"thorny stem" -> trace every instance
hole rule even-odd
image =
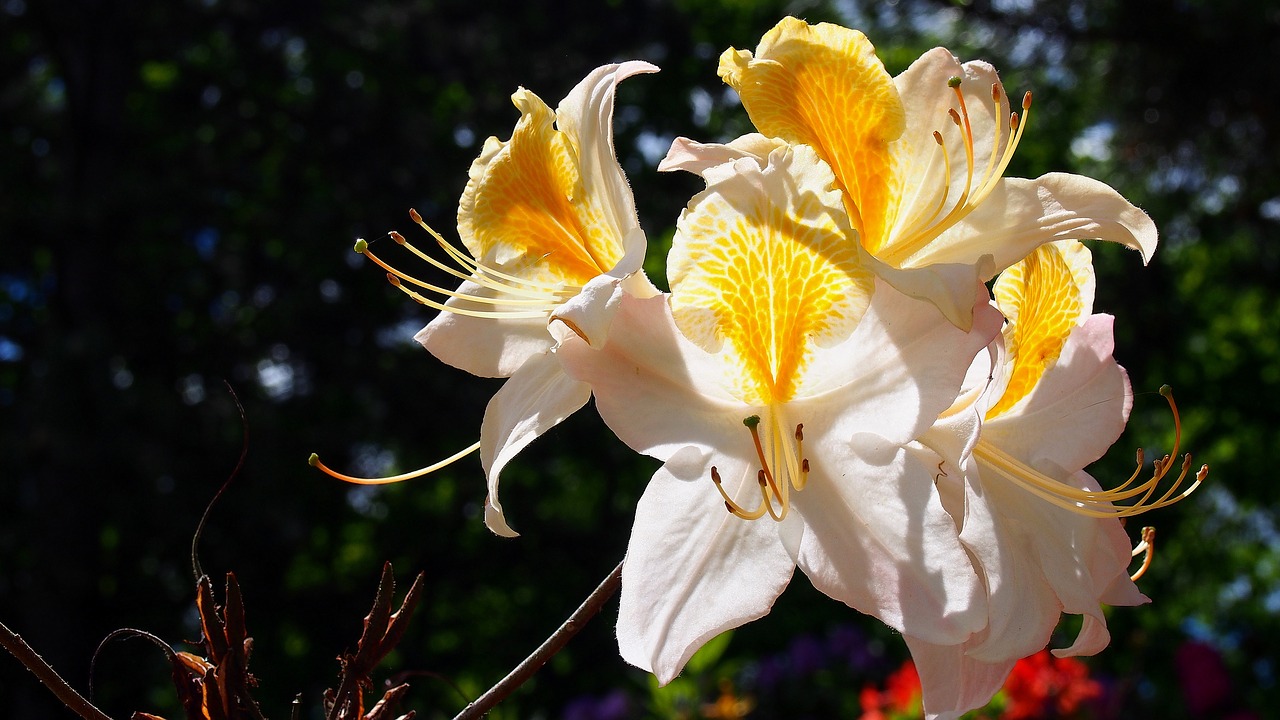
[[[62,678],[20,637],[0,621],[0,644],[26,667],[68,708],[85,720],[111,720],[108,716],[83,697]]]
[[[470,704],[452,720],[474,720],[483,716],[525,682],[579,632],[586,623],[600,611],[605,603],[616,593],[620,586],[623,563],[619,563],[569,618],[530,655],[499,682]]]

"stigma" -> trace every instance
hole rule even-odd
[[[767,442],[760,435],[761,416],[753,415],[744,419],[743,423],[750,433],[760,467],[757,472],[760,501],[754,509],[748,510],[732,498],[723,487],[721,477],[715,465],[711,469],[712,481],[721,495],[728,512],[746,520],[756,520],[768,514],[775,521],[782,521],[790,511],[790,492],[804,490],[810,469],[809,460],[803,455],[803,424],[797,424],[789,439],[775,411],[769,414]]]
[[[1151,476],[1140,482],[1146,458],[1142,449],[1136,450],[1137,468],[1127,480],[1113,489],[1096,491],[1080,489],[1048,476],[980,438],[972,454],[984,463],[984,470],[989,470],[1048,502],[1080,515],[1101,518],[1126,518],[1169,506],[1186,498],[1204,482],[1209,472],[1208,464],[1203,466],[1191,477],[1192,458],[1188,452],[1179,463],[1177,458],[1181,439],[1180,417],[1170,388],[1166,385],[1159,390],[1166,399],[1173,414],[1175,437],[1171,453],[1153,461]],[[1175,468],[1181,468],[1171,482],[1164,482]],[[1162,483],[1166,489],[1160,491]]]
[[[1011,110],[1011,102],[998,82],[992,84],[989,97],[978,98],[981,103],[991,102],[991,117],[995,124],[989,155],[984,159],[977,156],[973,116],[968,109],[973,98],[966,95],[960,77],[951,77],[947,84],[955,96],[955,102],[945,115],[942,128],[932,132],[936,148],[934,157],[923,179],[940,179],[940,187],[930,188],[922,185],[914,191],[921,198],[937,197],[935,202],[923,205],[918,214],[908,219],[878,255],[888,262],[902,263],[965,217],[989,197],[1006,170],[1020,142],[1030,114],[1032,93],[1026,92],[1021,103],[1022,114]],[[962,152],[963,166],[953,165]]]
[[[391,284],[417,302],[440,311],[481,318],[508,319],[546,318],[561,304],[578,293],[581,288],[562,282],[547,282],[518,276],[484,264],[447,241],[424,221],[416,210],[410,209],[410,217],[434,239],[453,265],[432,256],[411,244],[398,232],[392,231],[386,236],[433,267],[463,281],[479,286],[476,291],[451,290],[419,279],[394,267],[374,254],[365,240],[358,238],[354,249],[384,269]],[[427,291],[425,295],[409,286]],[[450,299],[463,302],[447,304]]]

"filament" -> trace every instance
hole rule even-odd
[[[731,498],[722,485],[722,479],[717,467],[711,467],[711,478],[730,513],[747,520],[756,520],[767,514],[776,521],[782,521],[790,511],[790,490],[800,491],[805,487],[810,469],[809,460],[803,457],[803,424],[797,425],[793,436],[795,445],[785,441],[776,414],[771,414],[770,422],[769,445],[767,449],[759,433],[760,416],[754,415],[744,418],[743,423],[749,430],[760,467],[757,473],[757,482],[761,498],[759,503],[752,511],[747,509]],[[776,469],[781,469],[784,474],[780,482]]]
[[[350,483],[364,485],[381,485],[395,483],[423,476],[439,470],[476,451],[480,448],[481,442],[477,442],[450,456],[429,466],[413,471],[397,475],[377,478],[362,478],[341,473],[331,469],[321,462],[318,455],[313,452],[307,461],[311,466],[334,478]]]

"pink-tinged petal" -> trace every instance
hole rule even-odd
[[[530,359],[506,381],[487,406],[481,429],[481,459],[488,481],[488,496],[486,500],[486,523],[495,534],[511,537],[517,535],[506,522],[499,499],[499,476],[506,464],[525,446],[583,406],[590,398],[590,386],[566,376],[553,352],[548,351]]]
[[[989,622],[984,642],[970,642],[966,649],[978,648],[977,660],[983,662],[1013,661],[1041,650],[1047,645],[1060,618],[1062,605],[1045,576],[1033,536],[1038,530],[1035,516],[1023,517],[1009,514],[1013,509],[1000,502],[1000,493],[993,493],[976,475],[978,471],[971,468],[964,483],[965,496],[961,540],[981,569],[988,592]],[[1042,502],[1046,509],[1063,511]]]
[[[779,532],[799,532],[772,522],[747,521],[729,513],[710,479],[711,457],[692,446],[675,453],[654,476],[638,504],[636,520],[624,564],[617,634],[623,659],[656,675],[660,684],[670,683],[697,649],[716,635],[766,614],[793,574],[794,562],[784,545]],[[725,490],[739,496],[755,484],[753,471],[743,462],[725,468]],[[798,525],[792,519],[781,525]]]
[[[664,172],[682,170],[706,177],[708,172],[715,168],[743,158],[754,159],[762,169],[767,166],[769,156],[776,148],[786,145],[784,141],[757,133],[750,133],[734,140],[727,144],[713,143],[699,143],[684,137],[679,137],[674,141],[667,154],[658,166],[658,170]]]
[[[847,439],[860,432],[872,432],[896,444],[904,444],[918,437],[955,398],[972,359],[997,335],[1002,318],[988,302],[986,288],[977,283],[968,286],[970,308],[976,307],[972,331],[963,332],[947,321],[932,304],[905,296],[886,283],[878,280],[868,310],[854,332],[844,341],[816,354],[800,392],[820,403],[825,395],[840,407],[838,417]]]
[[[1094,315],[1071,332],[1056,363],[1046,371],[1029,395],[1006,412],[988,420],[984,429],[984,439],[1009,454],[1035,465],[1044,462],[1075,472],[1101,457],[1123,432],[1132,404],[1132,394],[1126,373],[1113,358],[1113,316]]]
[[[941,459],[921,446],[899,447],[864,434],[845,442],[825,434],[806,449],[812,468],[807,486],[793,497],[794,506],[806,523],[797,563],[819,590],[904,632],[938,644],[960,643],[986,624],[986,602],[980,580],[957,536],[955,524],[943,507],[934,485]]]
[[[608,342],[601,350],[593,350],[578,338],[566,339],[558,353],[567,373],[593,387],[598,412],[613,431],[632,449],[664,461],[677,451],[693,443],[718,448],[739,447],[744,458],[753,452],[741,419],[752,413],[720,386],[725,372],[714,358],[683,338],[676,329],[665,295],[643,299],[624,295],[613,321]]]
[[[659,72],[657,66],[641,61],[630,61],[597,68],[572,89],[556,108],[556,126],[577,150],[577,157],[583,190],[601,209],[615,228],[624,248],[623,257],[612,270],[616,275],[622,276],[639,270],[643,262],[646,247],[645,236],[641,231],[630,187],[615,154],[612,125],[616,87],[621,81],[638,74]]]
[[[1018,658],[994,663],[987,663],[976,660],[965,653],[967,644],[941,645],[930,643],[911,635],[904,635],[921,681],[923,706],[927,718],[940,720],[958,718],[965,712],[985,705],[1001,688]]]
[[[1130,542],[1118,518],[1090,518],[1053,505],[1002,479],[979,462],[982,478],[971,497],[971,503],[985,502],[996,525],[992,539],[992,527],[976,523],[963,529],[961,539],[974,550],[988,577],[994,627],[988,640],[969,652],[977,659],[991,662],[1026,655],[1030,643],[1019,627],[995,628],[997,611],[1017,613],[1029,623],[1036,622],[1047,635],[1055,624],[1057,611],[1082,615],[1091,620],[1074,647],[1073,653],[1096,652],[1106,645],[1105,619],[1099,606],[1103,596],[1136,604],[1147,600],[1135,590],[1124,592],[1131,560]],[[1097,490],[1099,485],[1085,473],[1062,478],[1080,487]]]
[[[442,362],[481,377],[509,377],[529,359],[548,350],[552,345],[552,338],[547,331],[545,318],[494,318],[469,316],[450,312],[442,312],[415,335],[415,339]],[[513,306],[487,305],[452,297],[446,306],[486,311],[517,309]],[[466,280],[457,291],[472,296],[496,297],[496,292]]]
[[[1092,178],[1064,173],[1051,173],[1034,180],[1003,178],[983,203],[970,214],[904,263],[909,266],[937,263],[972,263],[984,255],[992,255],[996,272],[1017,262],[1042,243],[1071,239],[1081,240],[1098,239],[1119,243],[1141,252],[1144,263],[1149,261],[1157,246],[1157,230],[1152,220],[1108,185]]]

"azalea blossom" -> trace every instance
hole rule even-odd
[[[1027,126],[1031,95],[1014,102],[1006,93],[994,68],[981,60],[961,63],[943,47],[928,51],[897,77],[889,76],[868,39],[858,31],[826,23],[811,25],[789,16],[764,35],[756,51],[729,49],[721,56],[719,74],[738,94],[758,132],[726,145],[707,145],[680,138],[660,168],[704,172],[739,156],[765,157],[776,143],[809,145],[832,167],[858,239],[873,258],[874,271],[901,291],[934,302],[958,327],[967,328],[972,317],[971,289],[975,280],[986,281],[1045,242],[1068,239],[1106,239],[1139,250],[1145,263],[1156,247],[1156,228],[1148,217],[1104,183],[1074,174],[1050,173],[1033,180],[1002,177]]]
[[[615,89],[620,81],[637,74],[658,71],[651,63],[635,61],[598,67],[571,90],[554,111],[531,91],[520,87],[511,98],[521,114],[509,141],[490,136],[472,167],[458,208],[458,231],[464,250],[454,247],[411,210],[411,216],[448,255],[451,265],[415,248],[396,232],[390,236],[429,264],[463,281],[454,291],[418,279],[377,258],[363,241],[356,248],[386,269],[391,282],[419,302],[442,311],[414,338],[443,361],[477,376],[509,378],[487,406],[478,444],[489,487],[485,508],[486,524],[497,534],[514,536],[498,500],[500,470],[527,444],[584,405],[590,397],[590,387],[565,375],[554,355],[559,341],[567,332],[593,344],[601,344],[624,289],[643,298],[657,292],[640,271],[647,246],[628,183],[614,152],[612,126]]]
[[[1082,469],[1102,456],[1124,430],[1133,398],[1126,373],[1113,358],[1112,317],[1092,314],[1094,279],[1089,251],[1078,241],[1046,243],[1001,275],[994,287],[995,303],[1008,319],[991,352],[977,356],[966,389],[921,441],[945,458],[936,477],[945,504],[960,528],[960,540],[977,562],[987,590],[990,623],[961,644],[939,644],[905,633],[923,683],[925,708],[933,715],[947,717],[983,704],[1000,688],[1015,662],[1045,647],[1063,612],[1084,616],[1080,633],[1069,647],[1052,651],[1058,657],[1095,654],[1110,640],[1101,605],[1135,605],[1147,602],[1128,574],[1134,552],[1120,519],[1175,503],[1194,490],[1208,470],[1202,469],[1190,486],[1180,490],[1190,468],[1190,456],[1181,463],[1181,475],[1161,489],[1162,481],[1175,467],[1174,456],[1156,460],[1151,478],[1140,482],[1142,456],[1131,479],[1108,491]]]
[[[680,217],[668,261],[669,296],[623,297],[606,342],[598,350],[577,336],[566,339],[559,353],[569,374],[591,385],[601,417],[629,447],[663,461],[639,502],[623,572],[618,634],[622,657],[668,683],[702,644],[719,633],[766,614],[798,565],[821,591],[900,630],[940,644],[959,643],[986,625],[985,594],[929,474],[942,458],[913,441],[953,401],[972,357],[996,335],[999,319],[978,282],[969,289],[976,309],[972,331],[959,331],[929,303],[910,298],[874,277],[862,247],[847,241],[853,232],[832,171],[809,146],[775,147],[763,164],[745,158],[718,172]]]

